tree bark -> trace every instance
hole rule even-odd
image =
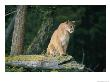
[[[55,29],[54,27],[53,29],[53,18],[48,17],[50,18],[48,18],[42,22],[41,29],[40,28],[37,34],[30,45],[29,46],[26,52],[24,53],[27,54],[41,54],[39,53],[43,52],[43,48],[45,50],[47,47],[48,43],[47,43],[50,38],[51,32],[54,28]]]
[[[25,6],[19,5],[21,6],[18,6],[17,10],[17,14],[15,18],[14,30],[13,33],[12,42],[10,55],[18,55],[23,53],[23,48],[24,34],[24,30],[25,18],[26,10],[26,6]]]

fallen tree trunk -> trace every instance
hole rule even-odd
[[[10,56],[6,57],[6,61],[5,59],[6,65],[11,65],[23,67],[35,68],[38,69],[36,68],[49,69],[67,69],[65,70],[69,69],[73,69],[76,70],[74,69],[81,71],[84,69],[84,65],[77,63],[72,56],[58,56],[54,57],[50,56],[38,55],[20,55],[16,56]]]

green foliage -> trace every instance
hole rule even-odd
[[[74,69],[47,69],[39,68],[35,68],[23,67],[19,66],[21,67],[18,66],[14,66],[8,65],[5,67],[5,71],[8,72],[87,72],[87,70],[82,71],[84,70]]]
[[[25,71],[23,67],[17,67],[13,65],[14,66],[7,66],[7,64],[5,68],[6,70],[4,71],[9,72],[21,72]]]

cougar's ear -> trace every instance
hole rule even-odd
[[[67,25],[70,21],[68,21],[70,20],[66,21]]]

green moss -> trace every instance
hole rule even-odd
[[[41,55],[15,55],[11,56],[5,57],[5,60],[6,62],[11,61],[34,61],[39,60],[39,61],[44,59],[45,57]]]
[[[54,57],[46,55],[12,55],[14,56],[9,56],[5,57],[5,62],[16,61],[40,61],[47,60],[47,61],[52,59],[53,58],[57,60],[58,60],[58,62],[66,61],[64,60],[67,59],[65,60],[69,59],[68,60],[73,57],[69,56],[56,56]]]

